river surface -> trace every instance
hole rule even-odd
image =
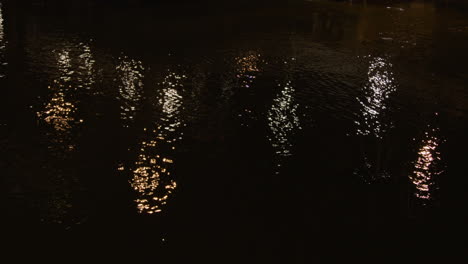
[[[466,138],[468,128],[468,13],[459,9],[420,2],[380,5],[312,1],[271,7],[243,4],[228,7],[182,4],[158,4],[142,7],[77,6],[65,7],[42,5],[40,1],[22,6],[0,2],[0,164],[2,228],[17,237],[77,237],[91,243],[98,238],[119,245],[132,254],[175,261],[198,259],[220,263],[310,263],[318,258],[312,251],[322,249],[336,256],[335,247],[385,254],[405,250],[427,256],[427,250],[468,220],[462,215],[466,206]]]

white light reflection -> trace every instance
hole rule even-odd
[[[441,159],[439,149],[438,151],[439,145],[444,142],[436,136],[438,129],[429,129],[425,133],[418,151],[418,159],[413,163],[414,167],[412,173],[409,177],[416,189],[415,196],[422,200],[428,200],[432,199],[432,194],[435,188],[435,178],[444,172],[439,163]]]
[[[141,145],[138,158],[136,162],[131,183],[132,188],[138,193],[138,197],[135,201],[139,213],[154,214],[162,211],[162,206],[166,204],[168,199],[178,185],[171,177],[171,167],[175,161],[169,157],[173,152],[175,148],[175,142],[181,139],[183,134],[177,130],[181,127],[185,125],[180,117],[182,107],[182,97],[178,91],[183,88],[183,82],[187,78],[185,75],[169,72],[165,77],[161,85],[161,97],[158,103],[162,109],[163,115],[158,122],[154,125],[155,129],[145,129],[145,133],[149,134],[150,139],[141,142]]]
[[[123,127],[129,127],[130,122],[133,122],[137,112],[137,108],[139,105],[142,97],[143,91],[143,80],[144,76],[143,74],[144,68],[141,61],[133,60],[125,56],[123,57],[119,57],[120,62],[118,66],[117,65],[117,70],[120,75],[120,80],[119,91],[121,103],[121,118],[124,122]]]
[[[376,145],[376,149],[363,149],[363,164],[353,172],[354,174],[361,178],[365,183],[369,184],[379,182],[386,181],[390,178],[390,174],[385,169],[386,153],[383,139],[386,134],[392,125],[390,121],[386,119],[389,96],[396,91],[396,87],[391,69],[392,65],[383,58],[379,57],[366,57],[370,59],[367,75],[368,80],[363,90],[363,97],[356,97],[361,106],[359,117],[355,122],[357,126],[356,135],[364,136]]]
[[[82,49],[81,54],[79,57],[81,61],[80,62],[81,65],[79,66],[80,72],[78,79],[79,79],[78,87],[87,89],[87,90],[91,89],[92,85],[96,82],[95,78],[94,69],[95,61],[92,54],[90,46],[86,44],[80,43],[81,49]]]
[[[73,127],[73,125],[83,122],[83,120],[75,120],[75,116],[76,108],[74,104],[65,97],[73,97],[73,93],[69,93],[79,87],[84,87],[89,90],[94,82],[94,60],[93,60],[90,46],[82,43],[71,48],[65,44],[64,48],[58,51],[52,51],[55,57],[58,75],[51,85],[48,87],[50,92],[52,93],[52,97],[43,110],[37,113],[38,117],[54,128],[58,132],[65,133]],[[78,51],[80,55],[76,56]],[[76,69],[76,74],[74,69]]]
[[[70,81],[74,72],[72,69],[71,59],[70,55],[70,51],[66,49],[64,49],[57,53],[57,60],[59,73],[60,75],[59,80],[63,81],[64,83]]]
[[[1,2],[0,4],[0,44],[2,44],[4,39],[4,29],[3,22],[4,24],[3,13],[3,7]],[[1,45],[0,48],[3,48]]]
[[[3,22],[4,22],[2,10],[2,3],[0,3],[0,78],[2,78],[6,75],[4,75],[3,67],[6,63],[5,58],[4,59],[5,53],[6,43],[4,40],[4,29]]]
[[[69,86],[74,90],[83,89],[90,90],[96,81],[95,61],[89,43],[71,43],[67,42],[65,43],[60,43],[62,48],[53,50],[52,53],[54,54],[57,64],[57,76],[54,77],[59,84],[74,84]]]
[[[166,116],[165,116],[164,120],[170,123],[166,130],[169,132],[174,132],[176,128],[180,126],[181,123],[178,117],[179,112],[182,105],[182,98],[177,89],[183,88],[183,82],[186,78],[186,75],[181,75],[174,73],[169,73],[164,79],[161,85],[166,88],[163,88],[163,98],[161,98],[159,102],[162,107],[162,109]]]
[[[394,83],[394,79],[391,70],[392,65],[382,58],[376,57],[371,60],[368,72],[368,81],[364,88],[364,98],[356,98],[362,107],[360,119],[356,121],[357,127],[357,135],[372,135],[378,138],[382,138],[387,131],[390,125],[382,120],[385,114],[387,107],[388,99],[391,94],[396,91],[396,87]]]
[[[52,136],[53,141],[62,140],[69,137],[71,132],[70,131],[74,125],[83,122],[83,120],[76,120],[75,116],[76,112],[76,105],[67,99],[67,95],[75,88],[68,84],[71,80],[74,73],[73,68],[70,50],[65,48],[57,52],[53,51],[54,52],[57,64],[56,65],[59,75],[48,88],[52,95],[52,97],[42,111],[37,112],[37,116],[53,128],[54,128],[55,132]],[[71,144],[67,149],[72,149],[74,148]]]
[[[267,114],[268,121],[268,125],[272,133],[269,139],[277,155],[283,157],[291,155],[291,150],[292,144],[290,141],[290,137],[296,129],[300,129],[300,122],[297,114],[298,104],[294,102],[293,93],[294,95],[294,89],[291,84],[291,81],[287,81],[279,94],[273,101],[273,103]]]
[[[72,55],[78,50],[65,48],[57,52],[53,50],[51,54],[56,58],[56,68],[58,75],[51,85],[48,88],[51,94],[51,98],[41,111],[37,112],[37,116],[45,126],[48,145],[48,155],[52,155],[54,159],[46,160],[43,165],[50,174],[50,182],[52,190],[45,203],[42,220],[51,223],[63,225],[68,229],[73,225],[82,223],[83,218],[72,214],[74,205],[72,191],[79,183],[74,172],[61,163],[68,164],[76,148],[76,134],[73,130],[78,127],[83,120],[77,118],[77,109],[74,97],[74,89],[82,82],[71,84],[73,80],[76,76],[73,70],[82,67],[73,63],[80,61]]]

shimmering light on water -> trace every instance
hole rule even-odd
[[[236,57],[234,63],[236,70],[237,85],[247,94],[249,90],[253,89],[253,85],[258,75],[261,71],[260,64],[259,66],[261,55],[252,51],[249,51],[244,55]],[[250,126],[252,121],[255,120],[255,114],[252,105],[245,104],[239,115],[241,118],[241,125],[246,127]]]
[[[0,160],[2,198],[1,205],[2,224],[8,229],[42,234],[61,233],[65,229],[91,239],[97,234],[131,237],[132,242],[147,238],[159,249],[139,252],[155,254],[156,261],[169,262],[161,257],[165,250],[190,259],[174,263],[199,262],[194,256],[219,255],[220,262],[256,262],[310,263],[315,261],[304,257],[311,248],[328,247],[336,241],[343,241],[344,247],[355,245],[357,250],[374,245],[386,249],[388,245],[373,243],[374,238],[392,236],[407,249],[412,249],[418,234],[412,234],[418,229],[430,236],[440,221],[453,220],[444,215],[449,201],[440,199],[456,193],[448,187],[464,179],[464,145],[468,112],[466,70],[468,38],[466,14],[449,8],[440,8],[428,2],[415,9],[411,3],[394,3],[401,11],[378,4],[349,4],[333,1],[296,1],[285,8],[281,3],[215,10],[208,4],[198,15],[199,2],[184,11],[185,5],[133,1],[131,9],[109,3],[95,3],[102,6],[55,5],[55,1],[45,1],[44,6],[29,5],[28,1],[0,1],[0,74],[9,77],[0,79],[0,147],[4,154]],[[343,236],[362,241],[349,244],[338,238]],[[441,113],[436,121],[431,114],[435,112]],[[144,2],[149,8],[137,7]],[[451,144],[442,144],[446,137]]]
[[[391,70],[392,66],[386,59],[380,57],[370,58],[368,73],[368,81],[363,90],[363,98],[357,98],[362,108],[359,120],[355,121],[358,126],[357,133],[359,135],[371,135],[381,139],[390,127],[392,124],[383,120],[387,110],[387,104],[388,98],[397,90],[394,81],[393,74]]]
[[[187,75],[180,75],[176,73],[170,72],[164,78],[164,79],[160,86],[164,87],[162,91],[163,95],[158,104],[162,105],[162,111],[166,114],[165,120],[170,122],[167,128],[168,132],[174,132],[180,125],[181,127],[181,122],[178,117],[180,113],[182,105],[182,98],[177,89],[183,88],[183,82],[187,79]]]
[[[258,64],[261,56],[260,54],[255,54],[253,53],[242,57],[237,57],[236,60],[235,58],[238,69],[237,78],[239,78],[242,87],[248,88],[251,87],[252,83],[253,83],[255,78],[256,78],[255,73],[259,72]]]
[[[80,71],[80,75],[78,78],[79,83],[78,87],[88,90],[96,83],[95,77],[95,64],[96,62],[93,56],[91,48],[88,44],[80,43],[79,47],[81,50],[81,55],[79,55],[80,63],[79,69]]]
[[[4,33],[4,24],[3,13],[2,9],[3,9],[2,3],[0,3],[0,79],[4,77],[5,77],[5,66],[7,65],[7,61],[5,59],[6,43],[7,45]]]
[[[77,108],[74,103],[69,99],[71,98],[75,88],[69,84],[73,77],[72,63],[72,59],[69,51],[64,49],[57,53],[53,53],[56,59],[56,65],[59,75],[57,79],[53,81],[51,85],[48,86],[48,89],[51,94],[50,100],[41,111],[37,112],[37,116],[55,130],[54,135],[51,136],[51,140],[55,141],[57,140],[65,145],[67,145],[69,150],[74,148],[73,142],[64,142],[67,141],[71,141],[70,137],[72,132],[70,131],[75,125],[84,122],[81,119],[77,120],[76,117]]]
[[[76,87],[70,85],[72,84],[79,86],[88,81],[80,78],[76,78],[74,70],[76,66],[72,63],[79,60],[71,55],[71,51],[64,49],[59,52],[53,52],[51,53],[56,60],[55,66],[58,73],[57,78],[48,87],[48,91],[51,95],[50,99],[41,110],[36,113],[39,123],[44,126],[44,130],[46,131],[44,139],[47,146],[46,159],[41,167],[47,171],[48,184],[48,188],[52,189],[49,195],[39,201],[43,204],[40,215],[41,221],[47,224],[64,225],[67,230],[75,225],[79,224],[84,220],[81,215],[72,213],[75,206],[73,191],[79,185],[79,181],[76,176],[76,171],[74,171],[67,166],[72,159],[76,151],[76,145],[77,135],[74,133],[76,128],[82,126],[83,120],[77,118],[78,109],[76,100],[73,99]]]
[[[142,62],[137,60],[131,59],[125,56],[121,56],[123,57],[119,57],[119,64],[116,69],[119,75],[120,79],[118,80],[119,84],[119,92],[121,104],[121,112],[120,114],[123,121],[123,126],[128,128],[133,121],[136,116],[137,110],[143,95],[143,88],[144,68]]]
[[[268,118],[268,125],[273,135],[269,139],[277,155],[285,157],[286,156],[292,156],[291,150],[292,144],[290,138],[296,129],[300,129],[300,124],[297,112],[298,104],[294,100],[293,96],[295,91],[290,80],[283,85],[279,84],[278,86],[283,86],[282,89],[278,95],[273,101],[273,103],[267,114]]]
[[[70,51],[68,50],[64,49],[56,53],[57,58],[58,68],[60,72],[60,80],[64,82],[64,83],[70,81],[74,72],[72,69],[72,65],[70,55]]]
[[[432,199],[432,194],[436,186],[435,184],[436,178],[444,172],[440,164],[441,158],[441,154],[439,150],[439,145],[444,142],[436,135],[439,133],[439,129],[434,128],[430,129],[426,131],[420,145],[417,159],[414,163],[414,169],[412,173],[409,177],[416,189],[415,196],[420,199],[424,200],[428,200]]]
[[[149,138],[142,142],[137,160],[134,166],[133,175],[131,182],[132,188],[138,193],[138,197],[135,201],[137,205],[138,212],[150,214],[162,212],[162,206],[166,204],[168,199],[177,186],[176,182],[172,178],[171,171],[173,166],[174,160],[166,155],[171,155],[175,147],[175,143],[182,138],[182,134],[178,129],[184,125],[180,116],[180,112],[182,107],[182,96],[179,94],[178,89],[183,89],[183,83],[188,76],[169,71],[160,85],[162,94],[156,105],[162,108],[163,115],[149,129],[145,128],[145,137]]]
[[[2,4],[0,2],[0,42],[3,42],[4,38],[4,31],[3,20],[4,22],[3,17]]]
[[[131,181],[132,188],[137,192],[139,197],[135,201],[137,205],[138,212],[151,214],[161,212],[161,207],[165,205],[170,195],[177,186],[176,182],[170,179],[171,175],[168,165],[173,163],[172,159],[162,157],[158,154],[159,144],[164,144],[164,138],[160,137],[159,138],[147,141],[143,141],[141,144],[140,152],[133,171],[133,178]],[[150,135],[156,136],[159,133],[155,130],[152,130]]]
[[[53,96],[49,103],[45,107],[44,111],[38,113],[39,117],[52,126],[53,126],[55,130],[62,131],[66,131],[71,129],[74,119],[73,115],[76,109],[72,103],[65,101],[63,92],[57,91]]]
[[[360,111],[355,122],[357,126],[356,131],[356,135],[363,136],[362,140],[367,141],[375,139],[376,147],[371,149],[362,149],[362,163],[354,170],[354,174],[361,178],[365,183],[370,184],[378,182],[385,182],[389,180],[391,176],[388,172],[385,162],[388,151],[388,147],[383,142],[392,126],[392,121],[388,118],[389,110],[389,97],[396,91],[396,87],[392,70],[392,64],[382,57],[375,57],[367,56],[363,59],[369,60],[369,64],[367,74],[367,81],[362,91],[362,95],[356,98],[360,105]]]

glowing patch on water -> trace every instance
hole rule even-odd
[[[363,90],[363,98],[358,97],[356,98],[362,107],[359,119],[354,122],[358,125],[357,132],[358,135],[372,135],[378,138],[382,138],[387,131],[391,124],[383,122],[383,117],[386,113],[389,96],[396,91],[396,87],[394,83],[393,73],[391,71],[392,65],[382,58],[376,57],[371,60],[368,72],[368,81]]]

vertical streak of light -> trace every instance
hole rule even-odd
[[[370,138],[377,139],[376,143],[377,151],[370,157],[367,152],[363,154],[363,159],[364,165],[354,171],[354,174],[360,177],[368,184],[389,179],[390,177],[389,173],[383,169],[382,156],[385,154],[381,148],[382,140],[392,125],[390,121],[386,119],[388,104],[388,100],[392,94],[396,91],[396,87],[392,71],[392,65],[386,59],[379,57],[375,57],[370,59],[367,75],[368,80],[363,89],[363,96],[356,98],[361,107],[361,111],[355,123],[357,125],[356,132],[357,135],[366,136]]]
[[[42,111],[37,112],[37,116],[50,128],[46,134],[50,143],[48,148],[54,157],[54,161],[58,161],[58,164],[51,162],[46,165],[49,172],[52,176],[53,183],[52,187],[58,190],[52,191],[46,207],[47,209],[46,216],[42,219],[56,224],[72,224],[79,223],[81,220],[69,214],[73,207],[71,186],[75,184],[72,172],[71,175],[67,168],[60,166],[60,163],[65,162],[69,160],[76,147],[74,134],[72,130],[84,120],[76,120],[76,108],[75,104],[66,99],[70,95],[70,91],[74,89],[68,84],[74,75],[71,53],[69,50],[64,48],[57,53],[53,52],[56,56],[56,68],[59,75],[48,88],[53,95]]]
[[[259,65],[261,55],[253,52],[249,52],[249,54],[244,56],[240,56],[235,58],[236,72],[236,77],[240,84],[241,88],[247,89],[251,89],[254,82],[257,77],[258,72],[260,72]],[[249,119],[253,119],[253,110],[249,107],[245,107],[239,115],[240,117],[244,117],[249,120]],[[249,127],[249,122],[244,121],[240,125]]]
[[[137,205],[138,212],[149,214],[159,213],[177,186],[177,182],[171,178],[171,168],[175,160],[167,156],[175,149],[175,142],[181,138],[182,133],[178,132],[179,128],[184,125],[180,117],[180,113],[182,109],[182,97],[178,90],[183,88],[183,82],[187,76],[169,72],[165,77],[161,84],[162,88],[162,95],[157,104],[162,108],[163,115],[153,129],[145,129],[150,135],[150,139],[141,142],[140,151],[133,172],[133,176],[130,182],[131,187],[138,193],[138,197],[135,201]]]
[[[69,82],[71,79],[74,72],[72,69],[71,59],[70,55],[70,51],[66,49],[64,49],[57,53],[58,59],[58,69],[60,73],[60,75],[59,80],[63,82]]]
[[[5,60],[5,55],[6,43],[4,35],[4,22],[2,10],[2,3],[0,3],[0,78],[6,77],[5,76],[3,68],[7,63]]]
[[[3,42],[4,36],[4,30],[3,21],[4,23],[3,14],[3,7],[1,2],[0,4],[0,42]]]
[[[388,100],[389,96],[396,91],[396,87],[394,83],[393,73],[391,71],[392,65],[382,58],[376,57],[371,60],[367,75],[368,75],[368,81],[364,88],[364,98],[356,98],[362,108],[360,119],[356,123],[358,127],[357,132],[358,135],[372,135],[378,138],[382,138],[387,131],[390,125],[382,121],[383,117],[387,108]]]
[[[413,171],[409,178],[416,189],[414,195],[418,198],[424,201],[431,200],[435,186],[436,177],[443,173],[443,171],[438,164],[441,159],[439,150],[439,146],[442,140],[436,136],[438,129],[431,129],[425,133],[425,134],[418,152],[418,156],[416,160],[413,164]]]
[[[91,89],[92,85],[96,82],[94,74],[94,69],[95,61],[92,54],[90,45],[84,44],[83,44],[81,48],[82,48],[82,53],[79,57],[81,60],[82,65],[79,66],[80,70],[80,75],[81,75],[79,79],[80,83],[78,85],[81,87],[83,87],[88,90]]]
[[[70,81],[73,73],[70,53],[67,49],[63,49],[56,54],[57,62],[57,68],[59,75],[57,79],[53,81],[53,84],[48,87],[52,93],[52,97],[45,107],[43,111],[37,113],[38,116],[49,125],[54,128],[56,135],[51,137],[55,140],[62,140],[69,137],[70,131],[75,123],[77,123],[74,116],[76,109],[75,105],[71,102],[67,101],[66,94],[72,87],[64,84]],[[82,123],[82,120],[78,121]]]
[[[0,52],[3,52],[4,48],[5,50],[4,37],[4,27],[3,22],[4,24],[3,13],[3,8],[1,2],[0,4]]]
[[[295,63],[295,57],[292,57],[288,63],[288,59],[283,61],[287,75],[284,82],[278,83],[278,85],[281,89],[274,99],[270,108],[267,113],[267,122],[270,132],[268,138],[275,152],[276,174],[280,174],[280,168],[285,159],[293,154],[292,151],[293,144],[292,139],[293,135],[299,130],[302,129],[298,111],[299,105],[294,98],[295,90],[292,80]]]
[[[290,137],[295,129],[300,129],[300,122],[297,114],[298,104],[294,102],[293,93],[294,95],[294,89],[291,84],[291,81],[287,81],[282,90],[274,100],[272,105],[267,114],[268,120],[268,125],[273,135],[269,137],[269,139],[273,147],[276,151],[276,154],[283,157],[292,155],[290,151],[292,144],[290,141]]]
[[[258,64],[260,59],[260,54],[251,54],[249,55],[235,58],[238,69],[237,75],[236,77],[240,80],[241,84],[242,87],[246,88],[250,88],[253,82],[256,77],[254,73],[259,72]]]
[[[119,92],[121,103],[121,120],[124,121],[123,127],[129,127],[129,124],[133,121],[135,117],[142,97],[143,91],[143,80],[144,76],[143,74],[144,68],[141,61],[134,60],[124,56],[124,57],[119,58],[120,62],[118,66],[117,65],[117,70],[120,75],[120,79]]]

